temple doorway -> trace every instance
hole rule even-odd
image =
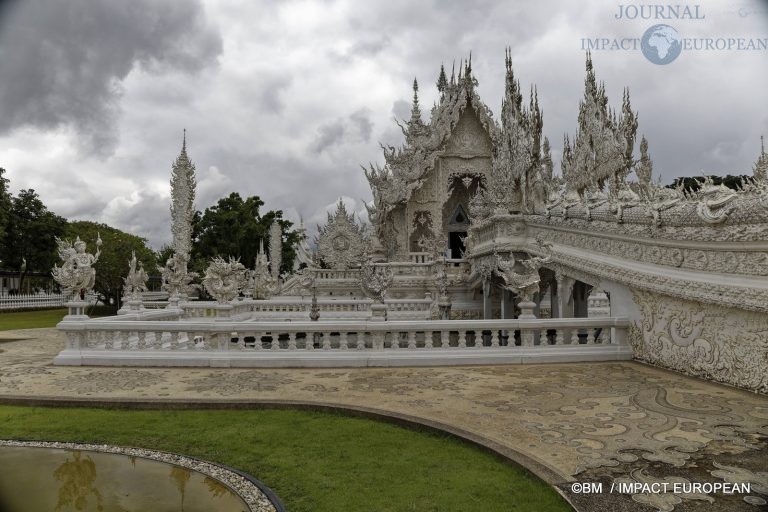
[[[462,259],[462,252],[465,251],[465,245],[463,239],[467,236],[467,232],[449,232],[449,239],[450,259]]]

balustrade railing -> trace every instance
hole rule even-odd
[[[294,320],[307,320],[312,303],[310,298],[288,297],[264,300],[248,300],[236,301],[226,306],[226,316],[244,320],[267,320],[271,319]],[[330,319],[335,320],[351,319],[364,320],[370,318],[373,301],[369,299],[333,299],[321,298],[317,302],[322,320]],[[431,313],[432,297],[421,299],[389,299],[385,301],[390,318],[394,320],[428,320]],[[214,302],[200,301],[181,304],[184,319],[212,318],[221,316],[222,306]]]
[[[537,347],[543,350],[569,345],[626,345],[628,322],[626,318],[451,321],[332,322],[216,322],[182,321],[174,322],[151,320],[145,318],[140,321],[119,318],[64,321],[58,328],[67,334],[67,350],[112,351],[252,351],[293,351],[404,350],[503,349],[514,350],[524,347]]]

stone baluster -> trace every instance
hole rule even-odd
[[[105,340],[104,347],[105,350],[111,350],[114,348],[115,332],[111,332],[113,333],[107,333]]]
[[[427,330],[429,331],[425,331],[425,348],[433,348],[433,332],[435,331],[431,331]]]
[[[400,348],[399,345],[400,333],[396,331],[392,331],[390,335],[391,336],[390,343],[391,349],[395,349],[395,350]]]
[[[556,345],[563,345],[564,343],[563,329],[559,327],[556,331],[555,342]]]
[[[146,333],[143,331],[138,331],[137,334],[137,346],[138,350],[142,350],[146,349]]]
[[[499,331],[496,329],[492,329],[490,335],[490,339],[491,347],[494,348],[498,348],[499,346]]]
[[[305,349],[308,350],[314,350],[314,346],[316,333],[312,332],[306,332],[305,343]]]
[[[540,340],[540,345],[543,346],[549,345],[548,333],[548,329],[544,328],[546,329],[541,329],[539,338]]]
[[[339,340],[339,349],[342,350],[347,350],[348,348],[348,333],[345,331],[341,331],[339,334],[340,339]]]
[[[273,331],[272,334],[272,341],[270,346],[270,350],[275,351],[281,350],[280,349],[279,332]]]
[[[168,334],[170,334],[169,343],[169,349],[173,351],[179,349],[179,332],[175,331],[172,331]]]
[[[331,332],[329,331],[330,332],[325,332],[321,334],[322,338],[322,349],[325,350],[330,350],[331,348]]]
[[[593,328],[588,328],[587,331],[587,344],[595,344],[596,340],[595,339],[595,329]]]
[[[289,338],[288,345],[288,350],[295,350],[297,349],[296,340],[296,334],[295,332],[292,332],[288,333]]]
[[[458,347],[461,348],[465,348],[467,347],[466,342],[466,330],[461,328],[458,332]]]
[[[415,349],[416,347],[416,332],[412,330],[408,332],[408,349]]]
[[[534,345],[534,332],[530,329],[523,329],[521,332],[521,346],[529,347]]]
[[[264,333],[258,331],[254,333],[254,349],[257,350],[263,350],[263,348],[262,337]]]
[[[579,338],[578,334],[579,334],[578,328],[572,328],[571,331],[571,335],[570,342],[573,346],[579,344]]]
[[[441,348],[450,348],[450,337],[449,339],[450,332],[445,330],[441,330],[440,333],[441,344]]]

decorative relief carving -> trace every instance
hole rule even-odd
[[[239,296],[241,290],[245,287],[246,281],[246,268],[236,259],[231,257],[228,261],[220,257],[216,257],[211,260],[210,266],[206,269],[202,282],[206,290],[215,300],[221,304],[227,303]]]
[[[630,334],[636,358],[691,375],[705,378],[764,393],[768,392],[768,317],[764,314],[682,300],[644,291],[634,291],[634,299],[642,314],[642,323],[631,330]]]
[[[365,247],[365,237],[362,229],[355,220],[354,213],[349,214],[340,199],[336,211],[333,215],[329,213],[327,224],[323,226],[318,226],[318,235],[317,239],[318,253],[323,262],[335,269],[345,269],[360,265]]]
[[[604,237],[594,232],[574,232],[531,227],[531,234],[540,235],[550,241],[631,260],[655,264],[710,272],[768,276],[768,253],[761,251],[732,251],[691,249],[682,247],[656,245],[652,240],[644,241],[631,241]]]

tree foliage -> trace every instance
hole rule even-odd
[[[55,238],[63,235],[68,222],[63,218],[49,211],[32,188],[20,191],[16,197],[10,198],[10,210],[6,212],[7,219],[0,247],[0,258],[3,262],[3,267],[11,269],[20,269],[26,261],[26,269],[22,276],[22,282],[27,272],[49,272],[57,260]]]
[[[291,270],[296,256],[295,249],[301,235],[296,231],[291,229],[292,223],[282,218],[282,211],[271,210],[262,215],[260,209],[265,203],[257,196],[251,196],[244,199],[235,191],[228,196],[220,199],[217,204],[206,209],[203,213],[197,212],[193,222],[193,238],[192,267],[195,271],[203,272],[212,258],[218,256],[225,257],[232,256],[239,257],[241,262],[247,267],[252,267],[259,249],[260,240],[264,242],[264,250],[269,252],[269,227],[275,219],[281,225],[283,242],[281,272]]]
[[[94,252],[96,248],[95,243],[98,236],[102,239],[101,255],[94,267],[96,271],[96,283],[94,289],[104,303],[118,304],[122,295],[123,279],[128,274],[128,262],[134,250],[138,261],[142,262],[148,273],[152,274],[156,273],[157,260],[155,252],[148,246],[146,239],[135,235],[129,234],[107,225],[88,221],[76,221],[70,223],[67,229],[66,238],[73,239],[78,236],[87,243],[89,252]]]
[[[0,168],[0,252],[2,249],[2,245],[4,241],[7,226],[11,214],[12,202],[12,198],[8,188],[9,180],[3,176],[7,170]]]
[[[731,175],[729,174],[724,177],[715,175],[708,176],[713,180],[713,185],[718,185],[722,184],[729,188],[736,190],[740,188],[743,181],[751,181],[753,177],[745,175]],[[669,188],[677,188],[681,183],[685,190],[692,192],[698,191],[705,180],[705,176],[699,176],[697,177],[679,177],[674,180],[671,185],[668,185]]]

